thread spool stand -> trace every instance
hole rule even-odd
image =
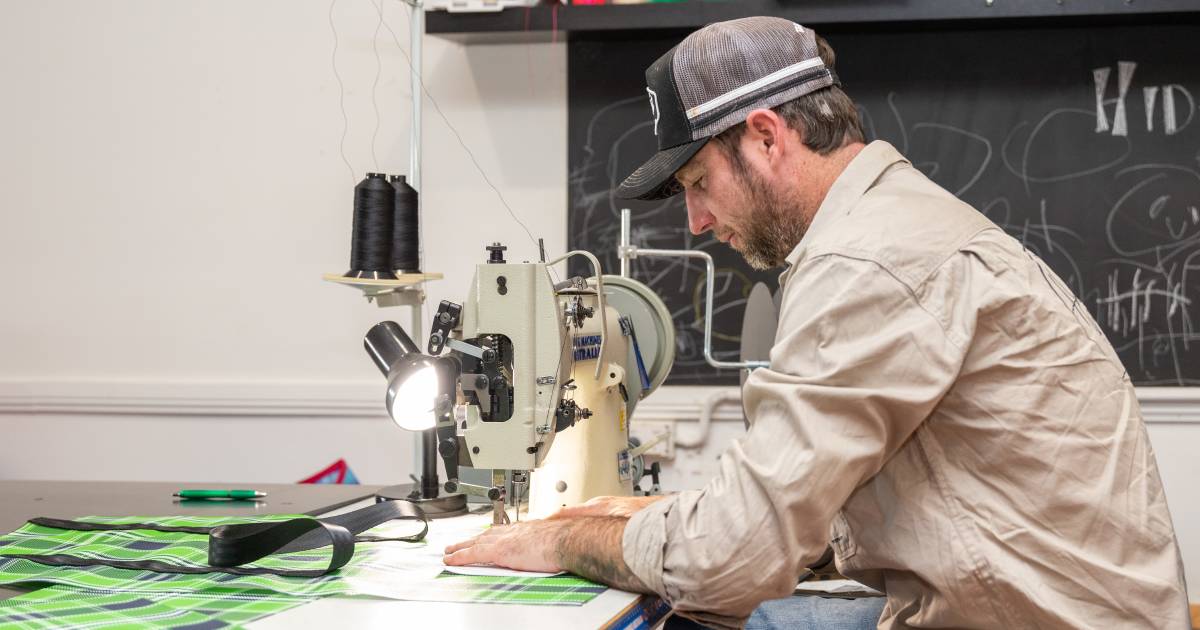
[[[466,496],[461,494],[441,494],[437,478],[436,435],[431,429],[422,432],[415,449],[421,468],[421,478],[413,477],[415,484],[400,484],[386,487],[377,492],[377,500],[408,500],[418,504],[429,518],[445,518],[467,513]],[[418,273],[396,274],[396,279],[392,280],[350,278],[340,274],[329,273],[322,276],[323,280],[359,289],[369,302],[374,302],[380,307],[410,305],[412,316],[410,330],[414,339],[424,339],[421,307],[426,299],[423,287],[426,281],[443,279],[442,273]]]
[[[434,272],[397,274],[396,279],[373,279],[345,277],[341,274],[327,273],[322,276],[323,280],[339,284],[360,290],[369,302],[375,302],[381,307],[408,305],[414,307],[412,334],[414,338],[419,338],[423,335],[419,308],[424,302],[423,284],[428,281],[443,279],[443,274]]]
[[[414,458],[420,464],[422,476],[411,486],[400,484],[383,488],[376,496],[377,501],[399,499],[411,500],[419,505],[430,518],[448,517],[467,513],[466,495],[456,494],[440,495],[437,479],[436,431],[430,429],[422,432],[421,439],[414,444]],[[323,280],[359,289],[369,302],[373,301],[380,307],[410,305],[412,315],[410,333],[413,339],[424,339],[421,310],[425,299],[424,282],[443,279],[443,274],[434,272],[418,273],[397,273],[395,279],[348,278],[341,274],[323,274]],[[424,26],[424,0],[401,0],[412,7],[410,23],[410,68],[412,124],[410,131],[410,169],[408,184],[419,193],[422,189],[421,182],[422,95],[423,89],[421,79]]]

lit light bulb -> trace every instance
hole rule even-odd
[[[434,406],[438,391],[438,372],[433,366],[425,366],[410,375],[399,384],[391,404],[390,414],[393,420],[402,428],[413,431],[419,431],[432,428],[436,425]]]

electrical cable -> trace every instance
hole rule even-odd
[[[434,109],[444,123],[454,136],[461,148],[465,151],[471,162],[484,181],[493,191],[502,205],[515,222],[524,230],[531,242],[536,246],[538,242],[527,226],[516,214],[505,198],[503,194],[483,169],[475,155],[469,148],[458,131],[445,115],[437,101],[429,91],[423,80],[419,78],[419,83],[424,96],[428,98]],[[395,32],[385,20],[384,27],[391,35],[398,51],[404,59],[411,73],[413,69],[411,59],[401,45]],[[420,9],[412,7],[414,11]]]
[[[339,104],[343,123],[339,145],[340,157],[348,169],[352,182],[355,178],[355,172],[346,155],[345,144],[348,131],[348,117],[345,106],[345,86],[337,67],[336,59],[338,48],[338,39],[336,26],[334,20],[334,9],[338,0],[332,0],[329,7],[328,18],[330,27],[333,37],[333,49],[331,55],[331,63],[333,72],[339,87]]]
[[[382,5],[377,5],[379,19],[372,37],[372,47],[376,63],[376,71],[371,90],[371,99],[375,117],[375,124],[371,141],[371,150],[374,167],[378,172],[379,166],[376,145],[381,123],[377,97],[377,88],[382,72],[382,63],[378,47],[378,37],[384,21]]]

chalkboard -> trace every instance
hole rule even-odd
[[[1195,25],[1140,24],[1081,28],[1068,26],[948,30],[880,29],[825,33],[837,52],[837,69],[847,92],[858,103],[868,138],[889,141],[932,179],[981,211],[1046,261],[1075,292],[1111,340],[1135,383],[1142,385],[1200,385],[1200,339],[1191,310],[1200,296],[1200,45]],[[682,197],[663,202],[626,202],[610,196],[613,187],[655,149],[642,77],[643,69],[681,39],[675,33],[658,39],[574,39],[569,45],[569,242],[598,254],[607,269],[616,270],[620,207],[633,209],[634,242],[644,247],[705,249],[717,258],[718,315],[714,319],[718,357],[736,358],[743,300],[755,280],[776,286],[777,272],[753,272],[736,254],[710,236],[689,235]],[[703,268],[693,263],[638,260],[632,275],[658,290],[672,311],[680,337],[677,363],[668,384],[736,384],[737,374],[707,368],[701,357]]]

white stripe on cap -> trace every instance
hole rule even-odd
[[[801,72],[815,68],[824,68],[823,62],[818,56],[786,67],[701,104],[686,111],[686,116],[690,120],[722,106],[745,95]]]

